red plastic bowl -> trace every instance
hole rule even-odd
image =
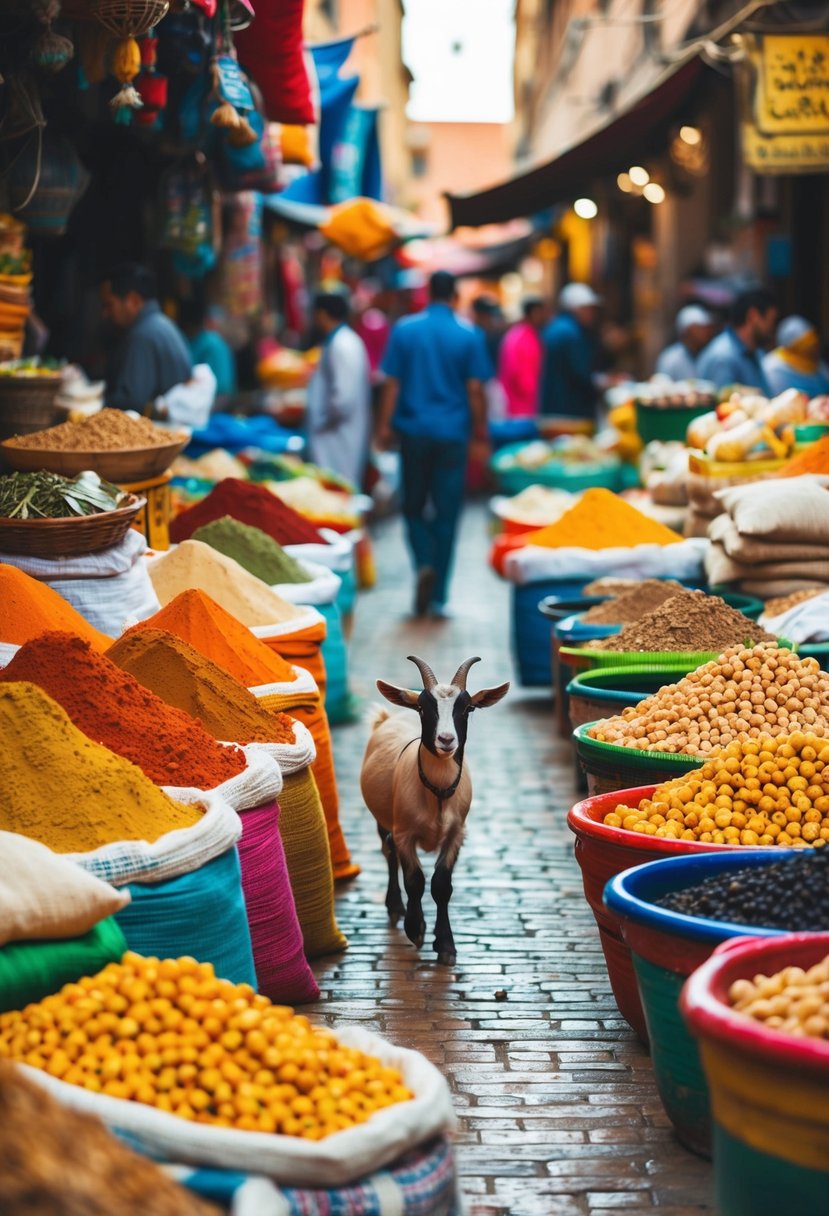
[[[664,839],[607,826],[601,821],[620,804],[636,807],[643,799],[651,796],[657,787],[650,785],[592,797],[575,804],[567,816],[568,825],[575,835],[575,856],[581,868],[585,895],[596,920],[605,957],[612,989],[620,1012],[644,1043],[649,1041],[629,948],[624,942],[618,918],[607,910],[603,902],[604,888],[609,879],[628,868],[664,857],[701,852],[734,851],[743,847]]]

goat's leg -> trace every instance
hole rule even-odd
[[[378,824],[378,831],[381,841],[382,850],[388,864],[388,882],[385,903],[391,925],[396,926],[405,914],[405,908],[402,898],[399,881],[399,865],[397,853],[392,834]]]
[[[445,840],[438,857],[431,881],[431,893],[437,908],[433,946],[438,955],[438,964],[453,967],[456,961],[456,948],[449,918],[449,904],[453,890],[452,875],[463,838],[463,827]]]
[[[396,845],[402,869],[407,898],[407,904],[404,921],[404,926],[407,937],[419,950],[422,946],[426,929],[422,906],[422,899],[425,888],[425,879],[418,860],[415,847],[407,843],[401,847],[401,843],[397,840]]]

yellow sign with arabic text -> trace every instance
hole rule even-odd
[[[763,174],[818,172],[829,169],[829,35],[771,35],[745,41],[753,79],[744,94],[742,131],[744,160],[748,166]]]

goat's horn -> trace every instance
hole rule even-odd
[[[438,682],[437,679],[429,665],[422,659],[414,655],[410,655],[406,657],[417,666],[420,672],[423,682],[424,689],[428,690],[436,686]]]
[[[466,686],[468,673],[472,665],[482,660],[477,656],[468,659],[461,664],[451,682],[455,686],[466,691]]]

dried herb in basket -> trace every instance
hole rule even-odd
[[[118,509],[129,495],[103,480],[93,471],[85,471],[70,479],[53,473],[39,471],[35,472],[17,472],[0,477],[0,518],[23,520],[85,516]]]

